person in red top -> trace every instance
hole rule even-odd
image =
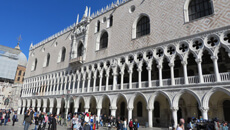
[[[133,130],[133,123],[132,119],[130,119],[129,126],[130,130]]]

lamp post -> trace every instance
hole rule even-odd
[[[64,121],[63,125],[67,126],[67,121],[66,123],[68,112],[68,106],[69,102],[68,104],[69,98],[70,90],[67,90],[67,94],[65,94],[62,96],[66,98],[66,102],[65,115]]]

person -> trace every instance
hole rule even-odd
[[[71,113],[69,113],[67,117],[67,127],[70,127],[71,121]]]
[[[185,125],[181,122],[180,121],[178,128],[177,126],[177,130],[185,130],[183,128],[185,127],[182,125]]]
[[[133,128],[133,123],[132,119],[130,119],[129,126],[130,130],[134,129]]]
[[[5,120],[4,125],[6,125],[10,118],[10,114],[8,110],[7,109],[5,116]]]
[[[183,118],[180,119],[179,127],[178,125],[177,130],[184,130],[184,124],[185,122]]]
[[[54,118],[52,114],[52,121],[51,130],[57,130],[57,124],[56,123],[57,119],[57,115],[54,116]]]
[[[17,117],[17,113],[16,111],[12,118],[12,122],[13,122],[12,126],[14,126],[15,122],[18,120]]]
[[[0,110],[0,127],[2,125],[3,113],[1,109]]]
[[[228,130],[228,126],[227,122],[224,122],[223,124],[223,128],[221,129],[225,130]]]
[[[3,111],[1,123],[4,123],[5,119],[5,117],[6,113],[4,112]]]
[[[32,120],[32,115],[33,117],[34,110],[33,110],[30,108],[27,112],[24,117],[25,125],[24,126],[24,130],[28,130]]]
[[[107,120],[106,113],[103,118],[103,126],[106,126]]]
[[[134,130],[138,130],[139,126],[138,120],[136,118],[134,122],[133,121],[133,126]]]
[[[126,117],[123,123],[124,125],[123,124],[124,128],[122,129],[127,130],[127,119]]]
[[[34,130],[38,130],[37,129],[39,125],[39,114],[36,114],[35,119],[34,117],[35,121],[35,126]]]
[[[39,130],[42,128],[42,124],[44,119],[44,113],[41,113],[39,116],[39,120],[38,124],[39,122],[38,129]]]
[[[191,118],[188,118],[187,127],[188,130],[192,130],[193,128],[191,120]]]
[[[60,114],[59,115],[58,120],[58,124],[62,125],[61,124],[61,122],[62,118]]]
[[[48,121],[48,117],[47,114],[45,114],[43,122],[43,128],[44,130]]]
[[[51,128],[52,123],[53,119],[53,115],[51,113],[48,117],[48,130],[52,129]]]
[[[73,117],[72,121],[73,125],[73,130],[77,130],[77,129],[78,125],[77,127],[78,123],[78,118],[77,114]]]

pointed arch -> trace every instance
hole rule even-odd
[[[214,87],[206,93],[205,94],[203,97],[202,104],[203,106],[201,107],[208,108],[209,106],[209,101],[212,95],[216,92],[222,92],[230,96],[230,90],[227,89],[222,87]]]
[[[158,96],[161,94],[167,98],[165,99],[168,99],[169,106],[172,106],[172,100],[170,96],[169,96],[167,92],[161,91],[157,91],[152,94],[154,95],[151,95],[148,101],[148,103],[147,108],[150,109],[154,109],[154,104],[155,100],[157,97]]]
[[[187,89],[183,89],[179,91],[174,97],[172,101],[172,107],[178,107],[180,97],[185,93],[188,93],[194,96],[198,103],[201,108],[202,104],[200,97],[192,90]]]
[[[111,105],[111,99],[109,95],[105,94],[103,94],[99,100],[98,98],[97,108],[102,108],[102,104],[104,99],[107,97],[109,100]]]
[[[146,104],[148,104],[148,100],[146,96],[142,93],[141,92],[137,92],[135,93],[129,98],[128,102],[128,106],[126,107],[130,108],[134,108],[134,101],[137,96],[140,96],[144,98]]]

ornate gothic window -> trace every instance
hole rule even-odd
[[[37,57],[32,64],[31,69],[31,71],[35,71],[37,66]]]
[[[65,61],[66,49],[67,48],[63,47],[62,48],[59,52],[57,63],[58,61],[58,63],[61,62]]]
[[[211,2],[213,1],[209,0],[191,0],[189,4],[188,10],[189,20],[192,20],[200,18],[206,16],[213,14],[213,7]]]
[[[137,38],[148,34],[150,33],[150,21],[148,17],[146,16],[144,16],[138,21],[136,31],[136,36]]]
[[[48,52],[47,57],[46,66],[49,66],[50,58],[50,54]]]
[[[113,26],[113,15],[111,15],[110,18],[110,24],[109,25],[110,27]]]
[[[142,102],[139,101],[137,104],[137,117],[142,117]]]
[[[77,54],[77,57],[83,56],[83,50],[84,48],[82,43],[80,41],[78,48],[77,52],[78,50]]]
[[[97,24],[97,31],[95,32],[99,32],[100,30],[100,21],[98,21]]]
[[[102,49],[107,48],[108,44],[108,33],[106,32],[104,32],[101,37],[100,40],[100,49]]]

